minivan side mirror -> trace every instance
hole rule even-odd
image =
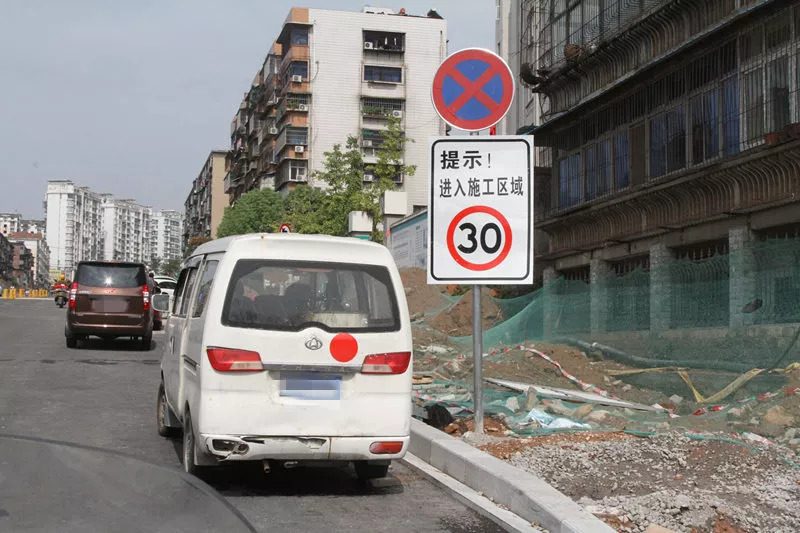
[[[152,307],[156,310],[163,313],[168,313],[170,306],[170,296],[167,294],[156,294],[152,296]]]

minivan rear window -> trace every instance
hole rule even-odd
[[[318,327],[327,331],[346,332],[358,331],[369,332],[398,331],[400,327],[398,306],[389,270],[383,266],[354,264],[263,260],[239,260],[236,265],[229,283],[223,310],[222,323],[227,326],[275,330],[296,331],[309,327]]]
[[[133,288],[137,287],[141,287],[147,284],[147,278],[143,265],[119,264],[103,264],[86,263],[79,264],[75,281],[80,285],[95,287]]]

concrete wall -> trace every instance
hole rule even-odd
[[[421,17],[383,15],[315,9],[309,9],[309,21],[314,25],[310,35],[310,71],[312,99],[309,121],[310,172],[321,170],[325,152],[331,150],[334,144],[344,144],[348,135],[358,135],[361,127],[361,109],[360,102],[362,94],[406,99],[403,126],[408,137],[417,141],[406,145],[405,163],[418,166],[415,176],[407,176],[401,189],[408,193],[407,201],[410,213],[415,205],[426,206],[429,175],[427,168],[427,148],[429,136],[444,135],[444,126],[433,108],[430,95],[434,73],[445,56],[446,36],[446,21]],[[403,82],[400,86],[362,83],[364,59],[363,30],[405,32],[405,44]],[[391,64],[390,54],[385,62],[370,62],[370,64]]]

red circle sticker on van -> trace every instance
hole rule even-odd
[[[331,339],[330,348],[330,352],[334,359],[342,363],[350,362],[356,355],[358,350],[358,344],[355,338],[351,335],[347,333],[339,333]]]

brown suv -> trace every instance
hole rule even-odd
[[[78,340],[94,335],[106,339],[125,336],[140,340],[142,349],[150,349],[153,327],[153,313],[150,303],[152,289],[143,264],[139,263],[107,262],[80,262],[77,267],[74,279],[69,291],[69,305],[65,330],[67,348],[76,348]]]

